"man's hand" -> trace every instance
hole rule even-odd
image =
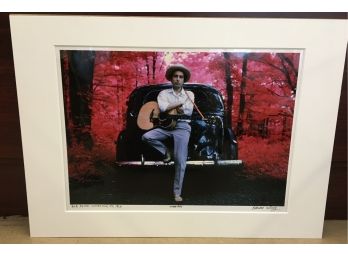
[[[178,103],[170,105],[169,105],[165,111],[165,112],[169,112],[174,109],[181,108],[183,105],[183,103],[179,102]]]
[[[183,110],[182,106],[180,106],[176,108],[177,114],[181,115],[184,114],[184,110]]]

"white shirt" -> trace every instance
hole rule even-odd
[[[164,112],[170,104],[181,103],[183,103],[182,109],[183,109],[185,115],[191,116],[192,114],[193,108],[193,104],[187,96],[186,93],[188,94],[192,101],[194,101],[194,96],[193,92],[189,91],[185,91],[182,87],[182,90],[178,94],[174,92],[173,88],[169,89],[166,89],[161,91],[158,96],[157,101],[161,112]]]

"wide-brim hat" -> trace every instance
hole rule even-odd
[[[183,65],[181,64],[173,64],[168,67],[168,68],[165,75],[166,79],[170,81],[172,80],[173,73],[177,71],[179,71],[183,72],[184,76],[184,82],[185,82],[189,81],[191,74],[189,69]]]

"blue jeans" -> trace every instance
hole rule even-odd
[[[180,196],[182,191],[182,186],[186,168],[186,163],[188,152],[188,144],[190,136],[191,131],[191,127],[187,122],[183,121],[178,121],[174,130],[165,130],[161,128],[156,128],[152,130],[147,132],[142,136],[142,140],[150,145],[156,149],[164,155],[165,155],[167,151],[167,147],[162,142],[169,138],[173,138],[174,142],[174,153],[175,173],[173,190],[175,196]]]

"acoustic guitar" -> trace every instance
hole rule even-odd
[[[145,130],[149,130],[155,127],[160,127],[164,129],[171,130],[175,128],[178,119],[190,119],[190,117],[185,115],[180,115],[175,108],[169,112],[163,112],[161,113],[157,102],[151,101],[144,104],[141,108],[138,115],[137,120],[137,124],[140,129]]]
[[[167,130],[171,130],[175,128],[178,119],[193,120],[190,116],[179,114],[176,109],[174,109],[167,113],[161,113],[157,102],[151,101],[144,104],[141,108],[138,115],[137,120],[137,124],[140,129],[144,130],[148,130],[152,129],[156,127],[160,127]],[[212,124],[216,121],[214,117],[205,118],[201,112],[199,111],[202,120],[208,123]]]

